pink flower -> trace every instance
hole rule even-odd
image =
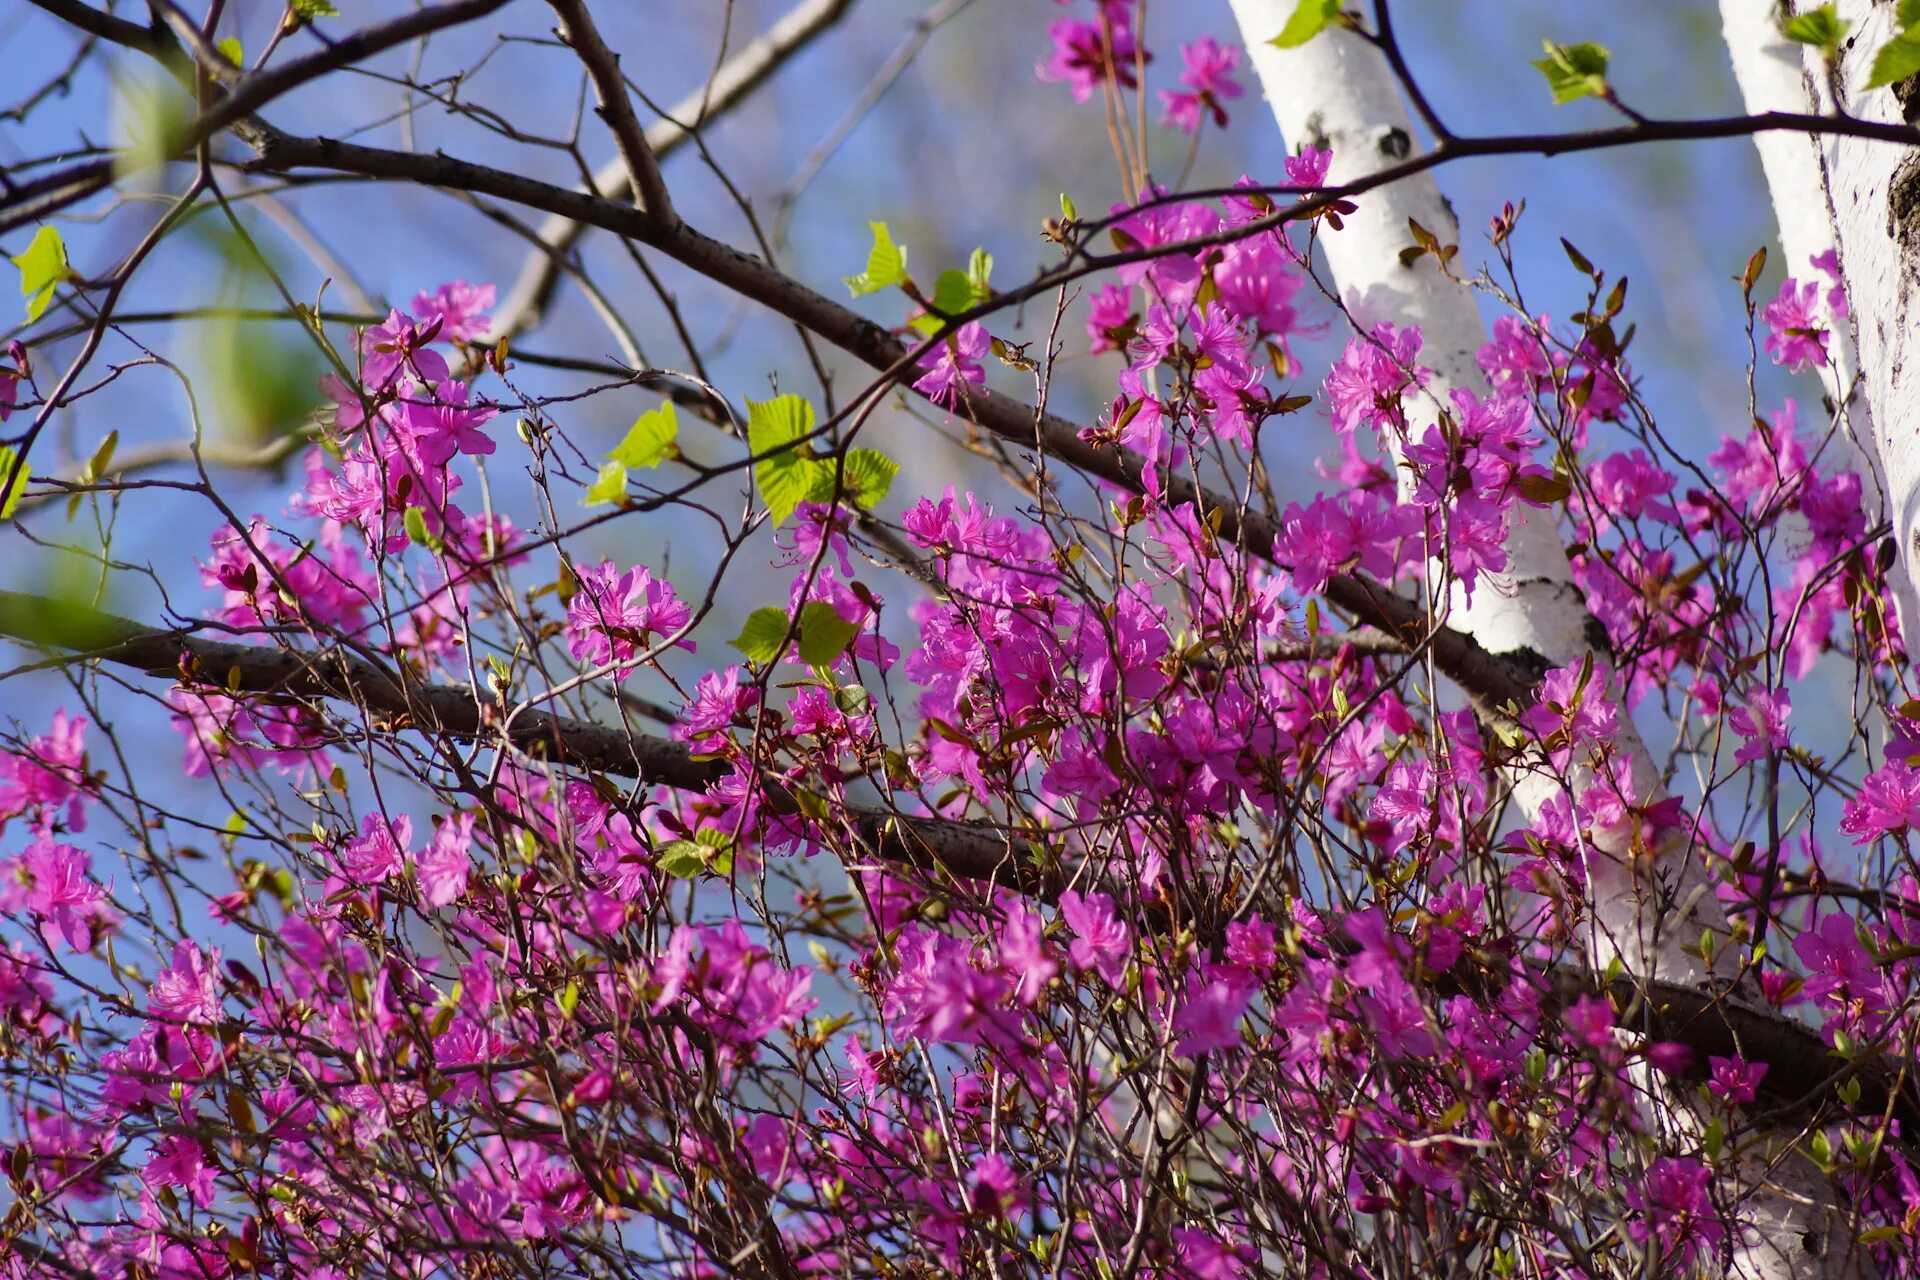
[[[1236,46],[1222,46],[1209,35],[1182,47],[1181,54],[1184,65],[1179,81],[1188,88],[1181,91],[1160,91],[1165,110],[1162,123],[1191,134],[1199,130],[1203,110],[1210,111],[1217,126],[1224,127],[1228,121],[1222,102],[1243,96],[1243,87],[1232,77],[1240,62],[1241,50]]]
[[[1711,1172],[1695,1159],[1662,1156],[1651,1163],[1643,1181],[1628,1181],[1624,1191],[1626,1202],[1637,1214],[1625,1223],[1629,1237],[1637,1244],[1656,1243],[1660,1254],[1686,1267],[1699,1253],[1708,1252],[1725,1237],[1725,1229],[1710,1199]]]
[[[1786,723],[1791,711],[1790,696],[1785,689],[1755,689],[1749,691],[1744,703],[1732,708],[1728,716],[1728,724],[1745,739],[1734,758],[1741,763],[1764,760],[1770,752],[1786,749],[1789,737]]]
[[[1840,826],[1843,830],[1854,835],[1856,844],[1870,843],[1883,834],[1898,832],[1920,823],[1920,771],[1897,760],[1862,778],[1858,793],[1846,803]]]
[[[989,336],[979,322],[970,322],[948,337],[939,346],[919,357],[919,366],[930,370],[913,383],[914,390],[936,403],[955,409],[968,384],[984,387],[985,375],[980,361],[989,349]]]
[[[1125,925],[1117,919],[1111,898],[1098,892],[1083,894],[1069,889],[1060,895],[1061,916],[1077,935],[1069,946],[1068,959],[1077,971],[1095,970],[1109,983],[1119,984],[1132,951],[1131,937]]]
[[[141,1180],[150,1189],[174,1186],[186,1188],[195,1204],[204,1209],[211,1206],[215,1197],[215,1170],[207,1165],[200,1143],[191,1138],[181,1135],[168,1138],[159,1143],[149,1161],[141,1170]]]
[[[165,1019],[191,1024],[212,1025],[220,1021],[221,1003],[216,973],[221,954],[217,947],[204,954],[193,940],[182,940],[175,945],[172,965],[155,976],[149,991],[149,1010]]]
[[[1827,365],[1827,326],[1820,314],[1820,286],[1815,282],[1802,283],[1791,278],[1783,281],[1776,298],[1763,308],[1762,317],[1772,331],[1763,344],[1777,364],[1787,365],[1795,373],[1810,367]]]
[[[1140,52],[1135,35],[1127,24],[1125,10],[1114,6],[1107,22],[1060,19],[1049,25],[1050,53],[1037,67],[1037,75],[1042,81],[1067,83],[1076,103],[1085,103],[1111,71],[1117,83],[1130,89],[1138,84],[1136,68]],[[1109,29],[1112,34],[1111,47],[1106,36]]]
[[[679,600],[670,583],[655,579],[644,565],[621,572],[608,560],[599,565],[579,572],[579,588],[568,606],[567,632],[569,651],[576,659],[597,667],[616,662],[612,678],[622,681],[633,669],[632,659],[648,645],[651,634],[671,634],[688,626],[691,611]],[[682,638],[677,646],[693,652],[696,645]]]
[[[1120,285],[1106,285],[1092,294],[1089,299],[1087,329],[1091,342],[1090,351],[1094,353],[1119,349],[1125,344],[1122,334],[1132,317],[1132,293]]]
[[[403,814],[391,822],[379,813],[369,813],[364,818],[358,836],[344,845],[339,856],[339,864],[346,877],[356,885],[382,884],[404,868],[412,832],[411,819]]]
[[[485,338],[491,324],[484,313],[493,307],[497,290],[493,284],[471,285],[463,279],[442,285],[431,294],[417,293],[411,303],[413,311],[429,324],[437,317],[442,321],[438,337],[457,342],[468,342]]]
[[[471,813],[455,813],[441,822],[429,843],[416,860],[416,876],[422,898],[429,907],[444,907],[454,902],[465,893],[469,874],[475,814]]]
[[[40,932],[50,947],[58,938],[78,952],[92,947],[94,925],[111,922],[114,918],[105,890],[90,878],[91,855],[71,845],[56,843],[44,835],[37,835],[14,865],[13,883],[0,888],[0,911],[15,911],[22,907],[40,917]]]
[[[33,738],[19,754],[0,756],[0,821],[38,806],[41,812],[37,821],[43,828],[52,824],[55,809],[66,803],[66,826],[75,831],[85,830],[82,792],[91,790],[86,781],[84,736],[89,722],[83,717],[69,717],[64,708],[55,711],[48,734]]]
[[[1288,184],[1304,190],[1315,190],[1325,187],[1333,155],[1330,149],[1323,149],[1309,143],[1302,146],[1299,154],[1287,158],[1283,164]]]
[[[417,380],[432,384],[446,380],[451,374],[443,357],[427,345],[436,336],[439,324],[431,322],[424,327],[397,309],[391,309],[387,321],[356,334],[356,347],[361,359],[361,381],[371,393],[391,390],[400,380]]]
[[[1241,1044],[1240,1021],[1247,1009],[1252,995],[1252,988],[1217,980],[1212,982],[1197,996],[1189,998],[1175,1014],[1173,1028],[1182,1035],[1177,1052],[1191,1057],[1208,1051],[1237,1049]]]
[[[1707,1089],[1731,1105],[1741,1105],[1752,1102],[1757,1095],[1758,1085],[1769,1069],[1768,1063],[1751,1063],[1736,1055],[1731,1057],[1709,1056],[1710,1076]]]

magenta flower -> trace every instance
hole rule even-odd
[[[989,349],[990,339],[984,327],[976,321],[964,325],[936,348],[922,355],[917,363],[930,371],[913,383],[913,389],[935,403],[956,409],[968,385],[984,386],[985,374],[980,362]]]
[[[569,650],[576,659],[595,667],[617,662],[612,678],[622,681],[633,669],[632,659],[648,645],[651,634],[672,634],[687,626],[692,614],[667,582],[655,579],[644,565],[621,572],[608,560],[579,573],[579,588],[569,604],[566,630]],[[692,642],[682,639],[676,645],[692,652],[696,647]]]
[[[1184,68],[1179,78],[1186,89],[1178,91],[1163,90],[1160,94],[1164,107],[1163,124],[1190,134],[1199,130],[1203,111],[1210,112],[1217,126],[1224,127],[1228,120],[1223,101],[1240,98],[1245,90],[1232,76],[1240,64],[1241,51],[1238,46],[1222,46],[1210,35],[1183,46],[1181,52]]]
[[[1753,1101],[1757,1095],[1758,1085],[1770,1069],[1767,1063],[1751,1063],[1736,1055],[1731,1057],[1709,1056],[1710,1078],[1707,1084],[1708,1090],[1731,1105],[1742,1105]]]
[[[1332,151],[1309,143],[1302,146],[1299,154],[1287,158],[1284,163],[1284,171],[1289,185],[1305,190],[1315,190],[1325,187],[1333,156]]]
[[[1897,760],[1863,778],[1857,794],[1848,801],[1843,812],[1841,829],[1854,835],[1856,844],[1870,843],[1882,834],[1898,832],[1920,823],[1920,771]]]
[[[1136,66],[1141,57],[1136,37],[1126,22],[1126,11],[1117,5],[1110,10],[1108,22],[1061,19],[1049,25],[1050,53],[1037,67],[1037,75],[1043,81],[1067,84],[1076,103],[1085,103],[1111,71],[1116,83],[1129,89],[1138,85]],[[1109,48],[1107,32],[1110,28],[1113,37]]]
[[[1190,997],[1175,1014],[1172,1028],[1182,1036],[1177,1048],[1181,1055],[1194,1056],[1208,1051],[1237,1049],[1241,1044],[1240,1021],[1246,1012],[1252,996],[1252,988],[1217,980],[1210,983],[1196,996]]]
[[[0,820],[37,808],[41,811],[35,823],[49,828],[60,805],[66,805],[66,826],[75,831],[85,830],[83,793],[92,791],[86,780],[84,737],[89,723],[84,717],[70,717],[63,708],[55,711],[48,733],[32,739],[20,754],[0,756]]]
[[[15,911],[22,907],[40,917],[40,933],[50,947],[58,938],[77,951],[85,951],[92,946],[95,925],[114,919],[105,890],[90,876],[91,858],[84,850],[37,835],[15,864],[15,882],[0,889],[0,911]]]
[[[1826,366],[1828,362],[1826,346],[1828,334],[1827,326],[1820,314],[1820,287],[1818,283],[1786,279],[1775,298],[1763,308],[1762,317],[1772,331],[1763,344],[1777,364],[1787,365],[1795,373],[1812,366]]]
[[[368,328],[356,336],[356,347],[361,359],[361,381],[370,392],[385,392],[403,379],[420,380],[431,384],[446,380],[451,375],[444,358],[429,347],[439,325],[431,323],[424,327],[397,309],[390,309],[389,318],[381,324]]]
[[[1699,1254],[1710,1251],[1725,1237],[1725,1229],[1710,1199],[1711,1171],[1694,1159],[1662,1156],[1651,1163],[1643,1181],[1627,1183],[1624,1198],[1637,1215],[1625,1223],[1629,1237],[1637,1244],[1655,1243],[1662,1258],[1671,1258],[1684,1268]]]
[[[1755,689],[1749,691],[1743,704],[1732,707],[1728,714],[1728,724],[1746,740],[1736,753],[1735,759],[1740,762],[1764,760],[1770,752],[1786,749],[1789,737],[1786,723],[1791,711],[1791,702],[1787,689]]]
[[[1068,948],[1069,961],[1077,971],[1094,970],[1109,983],[1120,983],[1132,950],[1132,941],[1126,926],[1116,918],[1113,901],[1105,894],[1093,892],[1084,895],[1070,889],[1060,895],[1060,913],[1076,936]]]
[[[443,907],[451,904],[466,892],[471,860],[471,848],[475,818],[474,813],[455,813],[441,822],[427,846],[416,859],[415,869],[422,900],[430,907]]]
[[[165,1019],[189,1024],[210,1025],[217,1023],[221,1015],[221,999],[218,988],[217,969],[222,954],[217,947],[204,954],[191,939],[178,942],[174,948],[172,965],[154,977],[149,992],[149,1008],[152,1013]]]
[[[469,342],[485,338],[491,324],[485,313],[495,305],[496,287],[492,284],[471,285],[463,279],[442,285],[432,293],[417,293],[411,303],[412,309],[429,326],[437,317],[442,324],[437,337],[457,342]]]

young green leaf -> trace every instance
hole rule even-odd
[[[215,47],[222,56],[235,67],[244,67],[244,56],[243,45],[237,37],[229,36],[218,41]]]
[[[589,487],[582,499],[582,506],[594,506],[618,502],[625,496],[627,484],[627,468],[621,461],[613,460],[602,465],[594,484]]]
[[[644,470],[657,466],[666,459],[678,456],[677,438],[678,428],[676,407],[670,399],[657,408],[641,414],[620,443],[605,456],[631,470]]]
[[[885,498],[900,465],[876,449],[856,448],[848,451],[836,487],[836,466],[830,459],[818,462],[813,486],[805,500],[823,504],[833,502],[843,495],[863,509],[871,509]]]
[[[810,456],[798,442],[814,430],[815,412],[809,402],[795,395],[783,395],[766,402],[748,401],[749,414],[748,433],[749,446],[754,454],[772,454],[755,465],[755,480],[776,524],[783,522],[802,501],[807,501],[818,483],[819,470],[824,464]]]
[[[1609,91],[1606,78],[1609,62],[1609,52],[1606,46],[1591,42],[1563,45],[1550,41],[1543,41],[1547,57],[1532,63],[1546,77],[1555,102],[1562,104],[1590,96],[1605,96]]]
[[[11,517],[29,478],[29,470],[12,448],[0,445],[0,485],[6,485],[8,475],[14,475],[13,482],[0,497],[0,521],[5,521]]]
[[[780,608],[764,607],[754,611],[748,618],[739,636],[729,643],[738,650],[751,662],[761,664],[773,662],[779,657],[788,628],[788,615]]]
[[[865,270],[861,274],[843,278],[855,298],[878,292],[898,284],[906,278],[906,251],[893,242],[886,222],[869,222],[873,239]]]
[[[690,840],[676,840],[659,849],[656,856],[656,864],[661,871],[675,878],[688,879],[700,873],[706,865],[706,856],[701,846]]]
[[[1340,13],[1340,0],[1300,0],[1280,33],[1267,42],[1273,46],[1284,49],[1299,47],[1318,35],[1336,20]]]
[[[331,17],[338,16],[338,11],[329,0],[289,0],[289,10],[297,17],[304,20],[310,20],[320,17]]]
[[[50,302],[57,286],[72,277],[60,231],[52,225],[42,225],[24,253],[11,259],[21,272],[21,291],[26,300],[26,314],[29,321],[37,320]]]
[[[798,648],[801,660],[811,666],[828,666],[841,655],[859,632],[859,625],[845,621],[831,603],[824,601],[810,601],[801,610]]]
[[[1821,48],[1828,51],[1835,50],[1851,24],[1838,17],[1833,4],[1827,3],[1810,10],[1784,18],[1780,25],[1781,34],[1788,40]]]
[[[1867,88],[1876,88],[1888,86],[1908,79],[1920,73],[1920,30],[1906,30],[1891,40],[1876,53],[1871,69]]]
[[[409,506],[403,516],[403,527],[411,542],[438,551],[440,540],[428,530],[423,509],[419,507]]]

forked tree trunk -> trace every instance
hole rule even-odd
[[[1398,255],[1412,243],[1411,218],[1449,243],[1458,240],[1457,223],[1431,175],[1415,176],[1358,198],[1359,210],[1320,240],[1341,297],[1362,332],[1378,321],[1421,326],[1425,341],[1422,360],[1436,370],[1435,395],[1455,386],[1485,392],[1475,357],[1487,334],[1472,291],[1443,277],[1430,254],[1404,265]],[[1360,178],[1408,156],[1415,143],[1401,88],[1385,57],[1362,36],[1336,28],[1291,51],[1268,44],[1296,8],[1292,0],[1231,0],[1240,33],[1282,133],[1293,146],[1309,142],[1333,149],[1332,183]],[[1604,964],[1616,954],[1634,975],[1682,983],[1707,981],[1700,959],[1680,949],[1706,928],[1724,934],[1727,925],[1696,857],[1669,848],[1651,869],[1627,859],[1622,833],[1596,832],[1589,867],[1593,910],[1587,949],[1590,962]],[[1827,1180],[1805,1159],[1790,1153],[1791,1134],[1781,1134],[1770,1152],[1730,1163],[1717,1195],[1742,1225],[1728,1259],[1728,1273],[1753,1280],[1800,1277],[1828,1280],[1867,1275]],[[1508,570],[1476,589],[1471,607],[1456,599],[1445,601],[1452,623],[1497,653],[1528,648],[1555,667],[1577,663],[1589,652],[1589,612],[1575,584],[1553,514],[1522,508],[1507,538]],[[1631,755],[1636,788],[1643,803],[1659,798],[1659,775],[1622,707],[1616,749]],[[1690,1092],[1668,1091],[1646,1079],[1664,1120],[1696,1133],[1704,1121]],[[1516,796],[1531,819],[1562,786],[1537,770],[1514,779]]]

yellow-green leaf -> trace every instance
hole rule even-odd
[[[44,225],[38,231],[24,253],[11,259],[21,272],[21,291],[26,300],[26,314],[29,321],[37,320],[52,299],[56,287],[72,277],[61,235],[56,226]]]
[[[1301,46],[1325,30],[1340,15],[1340,0],[1300,0],[1280,33],[1267,42],[1273,46],[1284,49]]]
[[[29,479],[29,469],[12,448],[0,445],[0,485],[6,485],[8,475],[14,475],[13,482],[0,497],[0,521],[10,519]]]
[[[869,222],[873,240],[865,270],[858,275],[845,277],[845,282],[855,298],[878,292],[898,284],[906,278],[906,250],[896,245],[885,222]]]
[[[587,489],[581,504],[587,506],[603,505],[620,501],[626,495],[627,479],[627,468],[621,461],[608,461],[600,468],[595,483]]]
[[[630,470],[650,469],[679,454],[677,443],[678,426],[676,405],[669,399],[655,409],[642,413],[619,444],[607,454],[608,458]]]

